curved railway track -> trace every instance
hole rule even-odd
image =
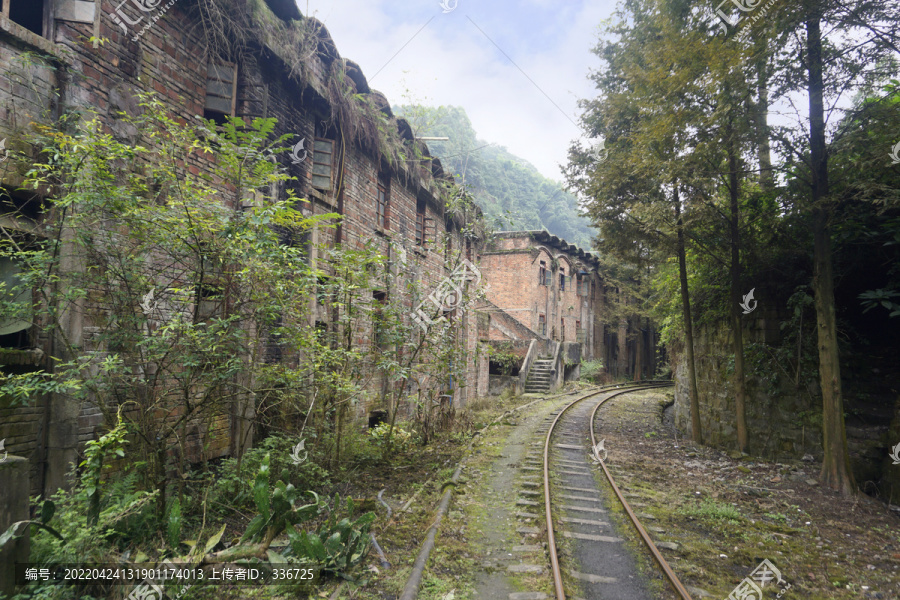
[[[555,519],[567,524],[570,530],[559,529],[565,537],[572,538],[579,546],[581,555],[611,568],[628,569],[622,565],[628,561],[623,550],[612,550],[621,539],[607,535],[596,535],[595,529],[608,527],[608,523],[599,520],[597,516],[607,512],[594,504],[599,502],[592,472],[585,463],[584,432],[579,430],[587,416],[591,448],[598,446],[594,425],[597,410],[606,402],[622,394],[671,386],[672,382],[643,382],[618,387],[619,389],[602,388],[576,399],[561,409],[549,425],[543,445],[543,484],[547,539],[551,570],[557,600],[566,600],[563,574],[558,554],[552,507],[556,506],[579,516]],[[621,492],[603,461],[598,461],[615,494],[645,545],[661,569],[665,577],[682,600],[692,599],[651,539]],[[636,596],[636,589],[626,589],[637,584],[632,581],[622,581],[615,577],[581,573],[569,568],[570,577],[592,584],[603,584],[617,590],[616,595],[630,598]],[[607,393],[592,409],[589,418],[583,401]],[[559,466],[554,469],[556,487],[566,493],[557,493],[555,500],[550,478],[551,460]],[[562,438],[568,436],[581,443],[552,443],[555,435]],[[589,528],[591,534],[576,530]]]

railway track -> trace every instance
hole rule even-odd
[[[634,573],[635,567],[620,538],[615,536],[605,518],[607,512],[603,507],[593,475],[592,461],[587,457],[598,442],[594,427],[595,414],[603,404],[620,395],[636,391],[669,387],[672,382],[646,382],[597,390],[574,400],[548,419],[543,445],[542,481],[548,550],[556,600],[566,600],[565,581],[578,581],[589,597],[635,599],[647,596],[647,592],[635,577],[621,575]],[[651,539],[621,492],[603,461],[598,461],[615,494],[648,550],[653,556],[665,577],[682,600],[690,600],[690,596]],[[571,564],[563,571],[557,548],[557,534],[572,541],[572,561],[579,564],[577,569]],[[519,503],[535,506],[539,503],[525,500]],[[591,403],[586,400],[602,396],[599,402]]]

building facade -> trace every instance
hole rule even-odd
[[[483,241],[477,233],[481,213],[463,195],[404,119],[394,117],[387,98],[371,88],[357,64],[341,56],[324,25],[301,14],[294,3],[277,0],[183,0],[167,3],[109,2],[77,0],[2,0],[0,43],[0,139],[11,152],[0,163],[1,223],[10,236],[41,236],[42,209],[55,200],[50,190],[26,190],[22,187],[30,160],[39,160],[39,150],[26,141],[35,124],[55,127],[64,115],[95,114],[116,139],[134,145],[152,143],[121,115],[140,115],[139,93],[154,93],[173,119],[189,125],[201,116],[224,124],[226,117],[278,119],[274,136],[292,134],[293,152],[278,159],[290,177],[271,192],[274,198],[302,197],[305,215],[340,214],[337,227],[315,227],[301,243],[307,244],[310,264],[329,275],[328,248],[373,248],[389,259],[384,284],[370,293],[373,306],[386,297],[401,297],[411,281],[425,291],[439,288],[463,257],[474,265]],[[0,436],[9,452],[29,458],[33,493],[51,492],[65,484],[66,474],[84,445],[104,424],[97,406],[49,393],[22,407],[0,400]],[[61,349],[43,330],[39,314],[0,336],[0,367],[6,373],[51,368]],[[478,351],[478,327],[474,312],[451,306],[443,315],[454,323],[453,335],[469,355],[450,388],[443,384],[440,393],[451,395],[457,406],[486,390],[486,367]],[[207,459],[243,452],[246,422],[254,407],[241,405],[215,419],[194,437],[192,457]],[[79,347],[90,337],[93,320],[90,306],[71,308],[62,332]],[[377,407],[389,384],[375,374],[369,384],[371,392],[357,410]],[[325,300],[312,311],[309,327],[328,326],[334,309]],[[374,321],[353,330],[353,344],[370,345],[377,337]],[[199,155],[185,168],[195,177],[209,177],[212,158]],[[411,396],[423,386],[435,385],[426,380],[407,384]],[[415,314],[422,298],[408,297],[409,315]],[[15,267],[3,262],[4,276],[12,275]],[[235,201],[253,203],[253,197]]]
[[[492,342],[509,341],[516,342],[533,339],[555,342],[580,344],[582,361],[601,361],[603,370],[613,377],[651,378],[655,371],[655,336],[652,326],[647,320],[627,313],[628,298],[606,277],[596,256],[544,231],[518,231],[494,233],[482,253],[480,265],[484,274],[485,296],[491,305],[482,309],[491,315],[489,338]]]

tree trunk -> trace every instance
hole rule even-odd
[[[677,251],[679,266],[679,274],[685,337],[686,343],[687,366],[690,389],[691,435],[694,442],[702,445],[703,440],[700,416],[699,397],[695,363],[692,319],[686,265],[686,255],[683,222],[678,186],[674,186],[675,214],[677,229]]]
[[[643,353],[644,349],[643,338],[643,333],[641,327],[643,319],[636,316],[635,360],[635,364],[633,374],[633,381],[640,381],[642,377],[643,365]]]
[[[767,121],[769,104],[768,97],[768,67],[765,52],[761,52],[757,64],[757,87],[758,97],[756,127],[758,159],[760,169],[759,184],[763,191],[770,191],[774,186],[774,179],[772,168],[768,125]]]
[[[830,232],[828,228],[828,213],[823,203],[829,192],[825,136],[820,11],[816,2],[808,4],[807,41],[809,79],[810,133],[810,150],[812,183],[811,200],[813,209],[814,243],[814,275],[812,285],[814,291],[817,320],[820,383],[823,397],[823,447],[824,455],[821,475],[822,483],[844,495],[856,494],[856,485],[850,468],[845,426],[834,298]]]
[[[626,318],[619,321],[618,336],[618,360],[617,377],[627,377],[630,358],[628,353],[627,338],[628,323]]]
[[[731,291],[731,309],[733,334],[734,374],[733,383],[735,398],[736,428],[738,448],[741,452],[746,452],[748,447],[748,434],[746,420],[745,397],[745,386],[741,314],[739,307],[742,299],[740,275],[740,267],[739,190],[737,143],[730,116],[726,128],[729,175],[731,261],[730,269]]]

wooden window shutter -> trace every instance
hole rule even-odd
[[[236,115],[237,80],[237,63],[214,63],[210,62],[208,68],[205,110],[217,113],[234,116]]]
[[[316,137],[314,144],[312,178],[312,184],[314,188],[326,191],[330,191],[333,186],[333,176],[335,141]]]

